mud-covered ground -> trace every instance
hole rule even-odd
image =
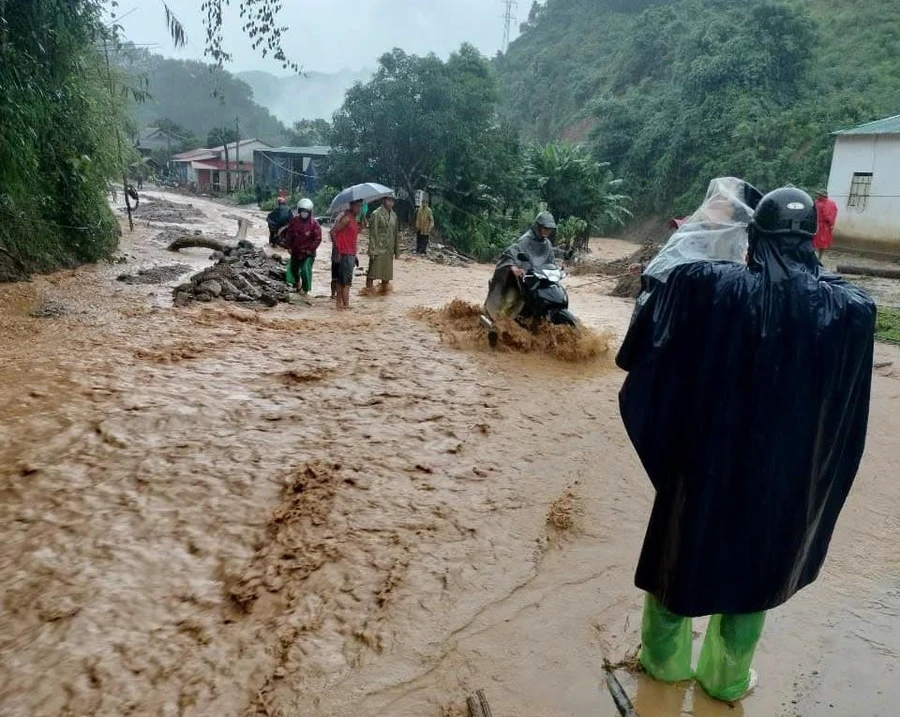
[[[483,687],[496,717],[614,716],[615,710],[603,683],[602,661],[626,662],[638,646],[641,596],[630,583],[653,494],[617,418],[616,395],[623,377],[611,364],[611,352],[627,326],[631,304],[605,295],[608,286],[585,275],[569,278],[572,308],[593,331],[590,351],[560,354],[508,345],[493,352],[443,307],[454,299],[478,303],[487,285],[488,267],[445,267],[412,256],[400,259],[391,295],[354,298],[353,312],[335,312],[327,295],[329,246],[319,252],[312,302],[256,311],[218,302],[174,310],[170,285],[124,284],[115,277],[183,263],[199,269],[208,264],[209,251],[163,252],[159,223],[143,221],[122,242],[128,263],[83,268],[0,288],[0,707],[3,717],[58,715],[437,717],[464,715],[466,694]],[[760,689],[740,706],[717,705],[689,688],[658,685],[619,671],[642,717],[894,716],[900,699],[900,572],[900,483],[896,480],[900,423],[900,350],[879,346],[867,455],[820,580],[770,616],[758,658]],[[233,235],[236,215],[252,218],[251,240],[265,243],[262,213],[189,200],[202,214],[189,227]],[[634,246],[607,240],[595,248],[610,259],[627,255]]]

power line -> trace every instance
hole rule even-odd
[[[513,23],[517,20],[515,12],[518,8],[518,2],[515,0],[499,0],[504,5],[505,11],[503,16],[504,22],[504,33],[502,46],[504,53],[508,50],[511,38],[511,34]]]

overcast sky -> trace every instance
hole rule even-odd
[[[284,0],[280,24],[290,28],[284,44],[290,58],[309,71],[333,72],[344,68],[355,70],[374,67],[378,56],[396,46],[415,54],[434,52],[444,57],[464,42],[470,42],[489,57],[500,49],[503,37],[503,4],[498,0]],[[188,34],[188,46],[181,50],[174,50],[166,30],[162,0],[120,0],[119,14],[127,39],[165,56],[202,59],[204,36],[199,0],[168,0],[169,5],[185,26]],[[226,50],[235,58],[227,68],[232,71],[263,70],[283,74],[279,64],[254,52],[241,32],[236,0],[232,0],[225,25]],[[527,14],[526,2],[521,2],[517,15]],[[513,22],[513,32],[517,32],[519,22]]]

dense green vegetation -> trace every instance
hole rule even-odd
[[[588,224],[621,220],[623,198],[612,191],[615,185],[608,168],[576,149],[562,144],[526,151],[514,130],[499,119],[497,84],[487,60],[469,45],[464,45],[445,62],[435,56],[418,57],[396,50],[382,57],[372,81],[352,87],[336,116],[331,135],[330,182],[338,186],[375,180],[400,189],[408,199],[418,189],[426,189],[431,193],[437,225],[442,235],[463,251],[482,258],[491,258],[530,223],[541,204],[551,207],[563,220],[573,216],[582,222],[566,225],[572,235],[584,236]]]
[[[106,202],[108,181],[122,168],[116,138],[123,116],[121,86],[107,71],[102,51],[104,41],[110,38],[100,19],[101,4],[90,0],[74,0],[64,3],[47,0],[10,0],[0,5],[0,280],[59,266],[95,260],[115,249],[119,227]],[[111,80],[118,89],[110,93]]]
[[[201,138],[206,138],[211,129],[222,126],[234,127],[236,117],[239,121],[242,138],[258,138],[275,145],[284,144],[288,139],[287,129],[270,112],[254,102],[252,88],[225,70],[202,62],[168,59],[144,50],[125,46],[116,58],[117,63],[130,77],[145,78],[150,98],[145,102],[132,104],[131,111],[136,124],[141,127],[152,126],[160,118],[165,118]]]
[[[889,307],[879,307],[876,326],[876,337],[883,341],[900,344],[900,309]]]
[[[587,142],[598,159],[610,162],[614,175],[623,177],[638,212],[687,211],[697,203],[710,177],[735,173],[765,189],[789,182],[812,188],[826,181],[831,149],[830,131],[896,113],[900,102],[900,47],[896,41],[900,28],[898,0],[861,0],[852,4],[830,0],[744,0],[549,0],[533,6],[522,35],[497,62],[504,116],[522,130],[526,138],[544,142],[558,137]]]
[[[138,124],[126,117],[126,100],[132,101],[141,126],[161,117],[171,128],[180,127],[183,143],[190,144],[213,126],[231,126],[236,116],[243,123],[242,133],[280,142],[286,135],[280,123],[252,102],[249,87],[220,70],[229,56],[223,42],[222,0],[204,1],[205,53],[215,62],[216,70],[200,63],[173,63],[133,49],[122,51],[119,44],[120,25],[109,17],[118,11],[118,0],[0,0],[0,281],[22,277],[31,272],[98,259],[115,249],[119,227],[107,203],[108,182],[122,178],[139,163],[128,137],[136,134]],[[285,69],[299,69],[282,47],[283,28],[276,21],[281,8],[280,0],[238,0],[243,32],[260,54],[279,60]],[[160,7],[175,45],[184,45],[186,32],[164,2]],[[147,105],[147,81],[152,75],[156,104]]]

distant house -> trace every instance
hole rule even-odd
[[[135,140],[134,146],[138,151],[143,159],[149,158],[151,154],[159,150],[165,150],[167,157],[171,155],[171,150],[172,146],[178,146],[180,140],[163,129],[154,127],[149,127],[141,130]]]
[[[225,169],[232,173],[232,186],[248,186],[254,183],[253,172],[254,168],[253,157],[256,150],[269,148],[270,145],[257,139],[248,139],[228,144],[228,163],[226,168],[225,145],[219,147],[198,149],[176,155],[170,161],[173,175],[179,182],[190,186],[201,192],[213,192],[224,191],[226,186]]]
[[[292,192],[296,189],[309,194],[315,193],[320,187],[320,179],[331,148],[327,146],[313,146],[309,147],[283,147],[258,149],[254,153],[254,181],[262,187],[275,191],[282,189]]]
[[[837,203],[839,212],[835,230],[835,242],[837,246],[900,255],[900,159],[900,115],[834,133],[836,141],[828,186],[829,195]]]

